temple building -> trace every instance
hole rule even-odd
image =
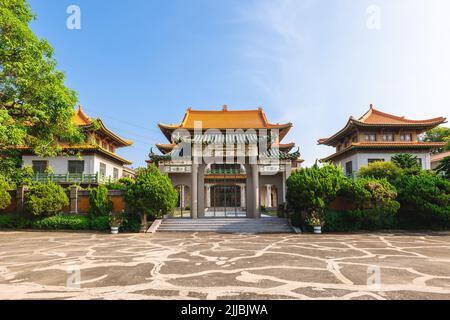
[[[447,121],[444,117],[422,120],[412,120],[382,112],[376,109],[371,105],[369,110],[361,117],[357,119],[351,116],[344,128],[330,137],[318,140],[319,145],[327,145],[335,148],[335,153],[321,160],[323,162],[330,162],[343,167],[346,175],[351,176],[361,167],[377,161],[390,161],[392,157],[398,154],[407,153],[416,156],[422,168],[427,170],[431,168],[431,152],[437,148],[441,148],[446,143],[434,142],[426,142],[420,141],[420,135],[425,132]]]
[[[242,217],[257,218],[261,217],[261,211],[277,208],[285,203],[286,191],[286,180],[290,175],[292,170],[298,167],[302,161],[299,157],[299,151],[291,152],[296,145],[292,143],[281,143],[292,127],[292,123],[280,124],[269,123],[262,108],[251,110],[229,110],[226,105],[222,109],[204,111],[188,109],[181,123],[169,125],[163,124],[158,125],[169,143],[156,145],[162,154],[157,155],[151,151],[149,163],[156,163],[160,170],[168,175],[179,192],[178,217],[202,218],[207,217]]]
[[[51,181],[61,184],[98,184],[116,180],[122,177],[134,177],[134,170],[125,166],[133,164],[115,153],[118,148],[125,147],[132,145],[132,141],[123,139],[111,131],[106,127],[101,119],[92,119],[86,115],[80,106],[76,111],[72,121],[82,129],[86,137],[85,143],[78,145],[68,145],[63,142],[59,142],[64,154],[59,156],[42,158],[35,155],[26,147],[21,148],[22,154],[23,165],[32,167],[34,172],[34,180],[41,182]]]

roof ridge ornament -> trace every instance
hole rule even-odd
[[[224,104],[222,108],[222,111],[226,111],[224,112],[228,111],[228,105]]]

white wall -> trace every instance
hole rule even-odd
[[[55,174],[64,174],[68,173],[68,160],[84,160],[84,174],[95,174],[96,172],[94,166],[94,155],[90,155],[78,157],[76,156],[66,157],[62,156],[41,158],[37,156],[33,156],[23,155],[22,158],[24,166],[32,166],[32,161],[40,161],[44,160],[48,161],[49,166],[50,166]]]
[[[350,161],[352,161],[353,167],[353,171],[358,171],[360,167],[368,165],[368,159],[384,159],[384,161],[391,161],[391,158],[396,155],[402,153],[397,151],[397,152],[370,153],[361,152],[335,162],[336,165],[341,165],[345,172],[345,164]],[[416,156],[420,159],[422,159],[422,169],[427,170],[431,169],[431,160],[430,153],[426,152],[404,152]]]
[[[100,172],[100,163],[102,163],[106,164],[106,177],[110,177],[113,178],[113,169],[116,168],[119,170],[119,178],[121,178],[123,169],[122,165],[116,162],[112,161],[107,158],[100,155],[96,154],[94,160],[94,168],[95,172]]]
[[[26,155],[22,156],[24,166],[32,166],[32,161],[37,160],[44,160],[48,161],[49,165],[52,169],[55,174],[68,174],[68,160],[84,160],[84,174],[95,174],[100,171],[100,163],[106,163],[106,177],[110,177],[113,178],[113,168],[117,168],[119,171],[119,178],[122,178],[123,168],[121,164],[110,160],[102,155],[95,154],[95,155],[83,155],[79,157],[75,156],[68,157],[62,156],[41,158],[37,156],[32,156]]]

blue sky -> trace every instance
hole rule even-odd
[[[384,111],[413,118],[449,117],[450,87],[450,20],[446,16],[450,10],[449,0],[246,0],[190,0],[160,1],[137,0],[121,1],[93,0],[49,1],[29,0],[38,18],[31,26],[38,36],[45,38],[53,45],[59,69],[67,74],[67,85],[78,92],[80,103],[89,115],[102,118],[111,129],[124,137],[135,141],[135,146],[119,150],[119,154],[133,161],[135,167],[143,165],[150,148],[156,143],[166,141],[156,126],[158,122],[179,123],[188,107],[203,109],[216,108],[226,104],[232,109],[245,109],[263,106],[270,122],[293,122],[295,126],[285,141],[296,141],[307,165],[332,152],[331,148],[316,145],[317,139],[331,135],[345,125],[350,115],[361,116],[371,103]],[[67,7],[74,4],[81,8],[81,30],[66,29]],[[368,28],[367,21],[374,17],[371,8],[379,10],[378,29]]]

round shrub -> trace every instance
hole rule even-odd
[[[62,187],[56,184],[52,183],[35,183],[30,186],[28,191],[25,195],[25,210],[29,213],[35,216],[51,216],[61,212],[63,208],[69,205],[69,200],[65,191]]]
[[[331,201],[335,199],[340,188],[345,179],[341,169],[331,164],[328,164],[320,168],[316,165],[310,168],[303,168],[294,172],[287,181],[287,199],[289,208],[294,210],[294,215],[298,215],[303,212],[307,213],[309,220],[313,219],[323,224],[324,220],[324,213]]]
[[[172,185],[172,183],[167,175],[162,174],[156,166],[153,164],[147,169],[137,171],[135,182],[128,187],[126,194],[126,201],[130,208],[131,208],[137,212],[145,214],[152,214],[153,216],[160,217],[165,214],[169,213],[175,208],[178,197],[177,192]]]
[[[384,179],[384,178],[391,182],[398,178],[403,174],[403,170],[395,164],[391,162],[375,162],[370,164],[366,167],[361,167],[358,173],[358,177],[367,178]]]

